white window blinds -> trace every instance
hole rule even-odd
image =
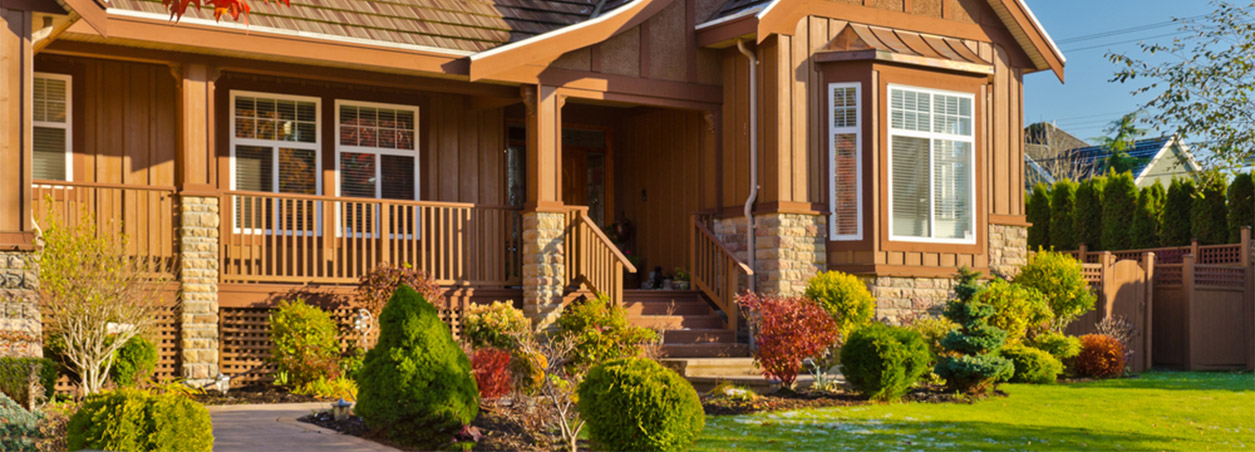
[[[33,100],[33,152],[32,177],[37,180],[72,181],[71,116],[71,79],[69,75],[39,73],[34,75],[32,96]]]
[[[890,86],[890,236],[894,239],[951,243],[975,243],[974,136],[973,95]]]
[[[338,140],[337,146],[341,196],[409,200],[418,200],[418,160],[416,140],[418,111],[417,107],[342,101],[337,101]]]
[[[860,88],[858,83],[830,83],[828,87],[831,120],[829,124],[830,147],[829,152],[830,220],[829,233],[832,240],[862,240],[861,169],[861,117],[859,97]]]

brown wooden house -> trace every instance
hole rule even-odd
[[[1046,69],[1062,78],[1064,58],[1021,0],[405,0],[309,0],[282,6],[257,4],[246,24],[213,20],[210,11],[191,11],[176,24],[156,0],[0,0],[0,128],[0,271],[7,291],[29,290],[35,276],[20,270],[49,211],[74,219],[86,208],[103,225],[128,235],[132,253],[162,266],[180,300],[163,332],[164,371],[197,380],[252,371],[264,353],[266,306],[291,293],[342,300],[358,277],[382,262],[411,264],[429,272],[447,290],[446,313],[455,324],[460,306],[472,301],[513,300],[540,323],[552,318],[574,296],[598,291],[628,306],[637,322],[676,328],[666,339],[673,356],[736,354],[737,290],[798,294],[809,276],[828,268],[864,275],[880,301],[880,316],[893,317],[930,308],[945,298],[949,276],[961,265],[992,272],[1009,272],[1024,259],[1022,77]],[[668,273],[679,266],[692,273],[692,291],[638,291],[655,267]]]

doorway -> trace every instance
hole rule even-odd
[[[563,129],[562,148],[562,194],[564,205],[589,206],[588,215],[600,228],[605,228],[609,221],[608,213],[613,211],[613,159],[609,130],[603,127],[585,126],[570,126]]]

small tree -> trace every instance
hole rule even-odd
[[[92,213],[84,212],[75,221],[63,223],[53,212],[43,234],[44,245],[39,253],[38,268],[40,283],[37,296],[41,310],[45,315],[45,330],[59,345],[61,358],[79,379],[84,395],[99,392],[109,377],[117,351],[133,337],[149,333],[161,308],[158,286],[149,272],[152,268],[140,260],[127,256],[127,236],[101,232]]]
[[[1105,249],[1101,240],[1102,236],[1102,198],[1107,178],[1100,176],[1096,176],[1082,182],[1077,190],[1076,195],[1074,223],[1074,232],[1077,242],[1086,244],[1092,250]]]
[[[1076,198],[1077,184],[1070,180],[1064,179],[1055,183],[1051,192],[1051,216],[1049,230],[1050,237],[1049,242],[1052,247],[1061,250],[1073,250],[1077,248],[1077,243],[1074,231],[1075,224],[1074,213]]]
[[[1028,231],[1027,241],[1029,249],[1036,249],[1050,246],[1050,222],[1052,209],[1050,196],[1048,187],[1042,183],[1038,183],[1034,187],[1030,196],[1027,201],[1027,221],[1032,224]]]
[[[1192,235],[1203,245],[1224,244],[1228,238],[1227,227],[1227,211],[1225,195],[1226,189],[1222,179],[1216,174],[1208,174],[1201,182],[1199,191],[1194,196],[1190,211],[1191,231]]]
[[[1168,247],[1189,245],[1192,238],[1190,213],[1196,188],[1193,180],[1182,178],[1174,178],[1167,191],[1160,229],[1161,246]]]
[[[953,331],[943,338],[941,345],[947,351],[939,360],[934,372],[944,379],[952,390],[975,394],[984,393],[999,381],[1009,379],[1014,371],[1013,363],[997,354],[1006,339],[1006,332],[989,324],[989,320],[995,313],[994,307],[981,301],[977,295],[984,289],[979,280],[981,274],[963,267],[956,277],[956,299],[948,301],[944,315],[961,326],[958,330]]]
[[[1163,208],[1165,193],[1163,186],[1156,183],[1140,190],[1137,201],[1137,206],[1129,232],[1131,243],[1131,248],[1140,249],[1153,248],[1159,246],[1160,240],[1160,231],[1161,213]]]
[[[1130,171],[1109,176],[1104,187],[1102,209],[1103,213],[1102,228],[1102,242],[1104,249],[1115,250],[1129,249],[1132,241],[1129,232],[1129,228],[1133,221],[1138,199],[1138,190]]]
[[[1236,243],[1240,241],[1241,227],[1255,227],[1255,172],[1237,174],[1228,189],[1228,230],[1230,243]]]

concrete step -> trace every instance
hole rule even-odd
[[[703,315],[713,313],[710,308],[703,300],[691,301],[659,301],[652,300],[648,301],[631,301],[623,303],[628,315]]]
[[[666,344],[662,345],[662,354],[666,357],[741,357],[748,356],[749,352],[748,345],[737,343],[706,343],[702,344]]]
[[[716,343],[732,343],[736,342],[736,337],[735,332],[725,329],[714,329],[697,328],[691,329],[664,330],[663,334],[664,344]]]
[[[649,328],[676,329],[717,329],[725,327],[724,321],[720,316],[713,314],[707,314],[705,315],[629,315],[628,319],[632,325]]]
[[[676,371],[686,377],[696,377],[700,376],[711,377],[756,376],[761,374],[751,357],[710,357],[700,358],[670,358],[659,360],[663,365]]]

